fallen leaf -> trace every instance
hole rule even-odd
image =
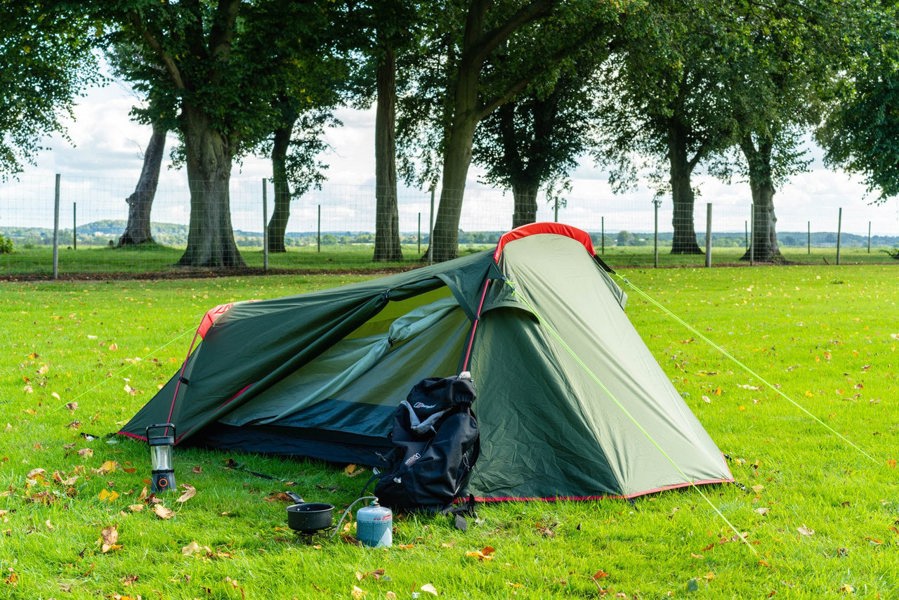
[[[608,573],[601,569],[595,573],[592,577],[593,580],[597,580],[609,577]]]
[[[116,542],[118,542],[118,532],[116,526],[111,526],[104,528],[101,532],[101,552],[104,554],[111,551],[120,549],[122,546]]]
[[[187,556],[191,556],[197,553],[201,552],[207,555],[212,555],[212,550],[207,546],[201,546],[195,541],[193,541],[187,545],[183,547],[181,551],[183,555]]]
[[[488,546],[481,550],[475,551],[466,552],[466,557],[475,558],[480,561],[488,561],[493,559],[492,555],[495,551],[494,547]]]
[[[141,504],[131,504],[133,505],[129,505],[128,509],[132,512],[140,512],[144,510],[145,509],[145,505]]]
[[[119,495],[115,490],[111,491],[104,488],[98,495],[99,499],[102,501],[111,503],[117,499]]]
[[[759,484],[752,486],[752,490],[757,494],[759,494],[764,490],[764,486],[760,484]]]
[[[385,594],[385,598],[388,600],[397,600],[397,595],[393,591],[389,591]]]
[[[351,596],[355,600],[361,600],[365,596],[367,592],[366,592],[357,586],[353,586]]]
[[[801,535],[806,536],[811,536],[815,534],[814,530],[808,528],[804,525],[799,527],[798,526],[797,530]]]
[[[187,484],[182,484],[179,486],[186,490],[176,501],[180,503],[186,502],[192,498],[196,495],[196,490],[194,487]]]
[[[839,590],[841,593],[848,594],[853,594],[855,593],[855,589],[852,585],[848,584],[842,584]]]
[[[41,468],[35,468],[28,472],[25,478],[32,480],[44,480],[46,473],[45,469]]]
[[[365,468],[354,464],[350,464],[345,467],[344,472],[346,476],[351,477],[355,477],[363,472],[365,472]]]
[[[420,591],[424,592],[429,593],[436,596],[439,595],[436,589],[432,584],[428,583],[429,584],[422,585],[420,589]]]
[[[118,466],[116,462],[111,460],[108,460],[103,463],[96,471],[97,474],[104,474],[116,471]]]
[[[153,507],[153,512],[161,519],[165,520],[173,518],[175,515],[174,511],[165,507],[161,504],[158,504]]]
[[[770,508],[762,507],[758,508],[753,511],[759,514],[763,515],[767,514],[770,510]]]

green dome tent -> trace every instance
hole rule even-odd
[[[610,277],[585,232],[563,225],[539,222],[504,234],[496,250],[336,289],[265,301],[236,303],[212,309],[203,319],[196,336],[203,339],[168,383],[119,433],[142,440],[149,424],[171,422],[176,426],[176,442],[226,449],[309,457],[335,462],[383,466],[394,409],[418,380],[470,370],[479,392],[474,407],[481,429],[481,453],[468,490],[481,500],[629,498],[669,488],[733,481],[722,454],[678,394],[623,312],[626,297]]]

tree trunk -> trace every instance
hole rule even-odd
[[[751,246],[740,260],[753,260],[763,262],[784,262],[784,258],[779,249],[775,226],[777,220],[775,215],[773,199],[776,191],[773,183],[771,161],[773,142],[770,138],[762,138],[757,147],[751,138],[748,136],[741,141],[740,145],[749,166],[749,180],[753,201]]]
[[[396,62],[394,49],[385,43],[377,66],[377,99],[375,141],[376,177],[376,216],[374,261],[402,261],[402,253],[398,217],[395,136],[396,78]]]
[[[513,221],[512,226],[513,229],[536,221],[538,208],[537,201],[537,196],[540,184],[532,182],[526,183],[513,183],[512,189],[514,201]]]
[[[191,197],[191,212],[187,248],[177,264],[181,266],[214,268],[245,267],[244,262],[236,246],[231,223],[229,185],[234,149],[222,133],[213,129],[207,116],[186,103],[182,108],[182,130],[184,137],[187,172]]]
[[[140,176],[134,191],[126,200],[129,207],[126,229],[118,241],[118,246],[137,245],[154,242],[151,231],[151,210],[158,184],[167,131],[165,127],[154,123],[152,127],[152,134],[144,155],[144,159]]]
[[[691,175],[694,164],[688,158],[685,137],[677,126],[671,126],[669,132],[669,141],[670,182],[672,190],[673,212],[673,229],[672,254],[703,254],[697,242],[694,224],[694,194],[691,183]]]
[[[291,193],[287,177],[286,164],[287,154],[290,143],[293,127],[278,128],[274,133],[274,137],[271,155],[274,193],[274,209],[268,225],[268,251],[274,253],[286,253],[285,237],[290,211]]]
[[[437,262],[456,259],[458,247],[458,233],[466,179],[471,160],[473,136],[477,121],[471,114],[468,118],[457,117],[454,121],[447,140],[443,161],[444,166],[440,199],[434,226],[433,238],[430,245],[432,259]]]

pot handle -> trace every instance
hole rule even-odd
[[[303,503],[306,501],[300,496],[295,493],[290,491],[286,491],[285,493],[293,502],[298,504]]]

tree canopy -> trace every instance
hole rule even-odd
[[[842,86],[823,126],[817,131],[817,137],[826,150],[826,162],[863,176],[870,192],[875,193],[880,202],[899,195],[899,7],[893,2],[874,2],[866,5],[861,18],[855,21],[856,27],[850,46],[850,62],[843,74]]]
[[[55,132],[65,135],[64,117],[72,117],[72,110],[78,97],[86,92],[86,87],[100,81],[97,59],[92,52],[96,30],[92,21],[77,13],[57,6],[52,2],[5,2],[0,20],[0,143],[0,178],[21,172],[25,163],[32,161],[35,154],[44,149],[40,139]]]

